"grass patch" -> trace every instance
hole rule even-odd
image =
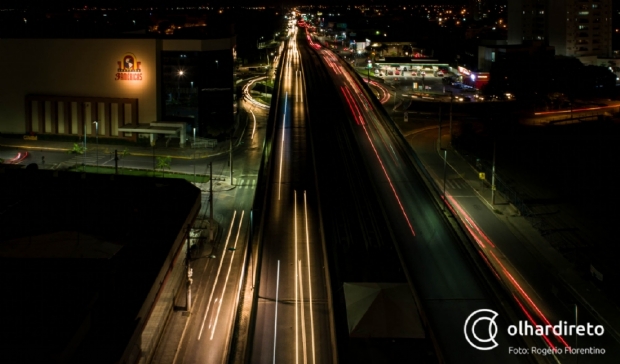
[[[144,177],[162,177],[162,173],[161,171],[144,170],[140,170],[125,168],[118,168],[118,175],[126,175]],[[105,167],[85,166],[85,170],[83,166],[77,166],[69,168],[69,171],[76,172],[81,172],[103,174],[115,174],[115,169],[110,167]],[[172,178],[185,179],[189,182],[193,182],[204,183],[209,181],[209,176],[197,175],[194,180],[194,175],[183,174],[170,172],[166,172],[163,177],[168,178]]]

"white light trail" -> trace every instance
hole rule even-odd
[[[216,277],[209,299],[207,308],[204,315],[202,323],[197,340],[200,340],[204,327],[206,319],[211,303],[213,296],[217,283],[226,251],[224,248],[216,276]],[[225,244],[227,246],[231,235],[232,229],[236,215],[237,211],[235,209],[229,231]]]
[[[300,362],[299,361],[299,342],[298,335],[299,331],[298,326],[298,301],[299,303],[298,296],[299,292],[298,288],[297,269],[295,266],[294,282],[295,280],[295,353],[296,363]],[[297,249],[297,208],[296,191],[294,191],[294,232],[295,236],[294,241],[295,246],[294,251],[294,261],[297,262],[297,258],[298,254]],[[294,265],[297,266],[296,262]]]
[[[284,149],[284,144],[285,126],[285,122],[287,103],[287,97],[288,93],[286,91],[285,98],[285,105],[283,119],[282,133],[281,146],[280,164],[279,173],[279,188],[278,199],[280,200],[281,196],[282,176],[283,153]]]
[[[243,221],[244,211],[242,211],[239,224],[237,233],[230,260],[229,266],[221,296],[219,300],[219,303],[217,312],[210,339],[212,341],[214,334],[217,324],[219,317],[224,296],[226,290],[227,284],[231,270],[238,241]]]
[[[250,111],[251,115],[252,113],[253,121],[253,128],[251,137],[252,141],[255,133],[256,125],[256,118],[254,113],[252,112],[254,111]]]
[[[277,275],[276,292],[275,309],[274,330],[274,338],[273,359],[273,363],[275,364],[276,343],[277,341],[277,312],[278,304],[279,282],[280,260],[278,260],[277,263]]]
[[[313,317],[313,311],[312,304],[313,300],[312,295],[312,288],[310,268],[311,261],[310,263],[309,232],[307,210],[307,204],[306,191],[304,191],[304,212],[305,216],[306,236],[306,241],[308,264],[308,275],[309,297],[309,307],[311,322],[311,336],[312,350],[313,364],[316,364],[315,351],[314,324]]]
[[[307,364],[307,357],[306,340],[305,317],[304,299],[303,294],[303,283],[302,274],[301,259],[298,262],[298,272],[299,276],[300,294],[301,319],[302,333],[302,340],[303,352],[304,364]]]

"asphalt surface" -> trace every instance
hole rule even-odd
[[[314,180],[306,114],[305,89],[303,82],[303,74],[296,40],[293,36],[285,48],[278,105],[275,118],[276,125],[272,157],[273,167],[270,171],[267,202],[262,240],[263,245],[258,298],[251,353],[251,363],[279,362],[284,363],[330,363],[333,355],[326,284],[327,278],[323,263],[323,248],[320,231],[316,190]]]
[[[506,363],[529,362],[531,357],[510,355],[506,347],[521,347],[525,345],[519,338],[508,336],[506,315],[500,314],[498,334],[496,340],[504,345],[505,350],[478,351],[468,344],[463,334],[463,326],[468,316],[476,310],[485,308],[500,312],[505,312],[501,302],[490,290],[490,285],[478,272],[436,204],[419,175],[412,166],[403,147],[383,124],[381,115],[353,77],[347,76],[338,60],[333,60],[330,68],[337,87],[342,86],[342,102],[350,110],[349,123],[370,173],[371,179],[382,198],[383,205],[396,241],[400,249],[404,263],[423,302],[425,310],[446,362]]]

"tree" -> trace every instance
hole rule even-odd
[[[67,151],[69,152],[66,153],[71,154],[82,154],[88,149],[83,146],[77,143],[74,143],[73,148]]]
[[[167,169],[165,168],[170,169],[171,161],[171,157],[169,156],[165,157],[157,157],[157,168],[162,170],[162,177],[165,177],[164,170]]]

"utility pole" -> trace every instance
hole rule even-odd
[[[492,192],[491,190],[492,196],[492,205],[495,205],[495,193],[496,189],[495,180],[495,170],[496,150],[496,142],[494,141],[493,151],[493,155],[492,174]]]
[[[212,162],[210,162],[210,183],[209,200],[210,220],[210,225],[209,223],[210,229],[210,243],[213,243],[213,238],[214,240],[213,233],[213,188],[212,183],[213,179],[212,168]]]
[[[190,266],[190,239],[191,225],[188,224],[187,229],[187,238],[186,261],[187,282],[186,311],[191,311],[191,292],[192,278],[193,272]]]

